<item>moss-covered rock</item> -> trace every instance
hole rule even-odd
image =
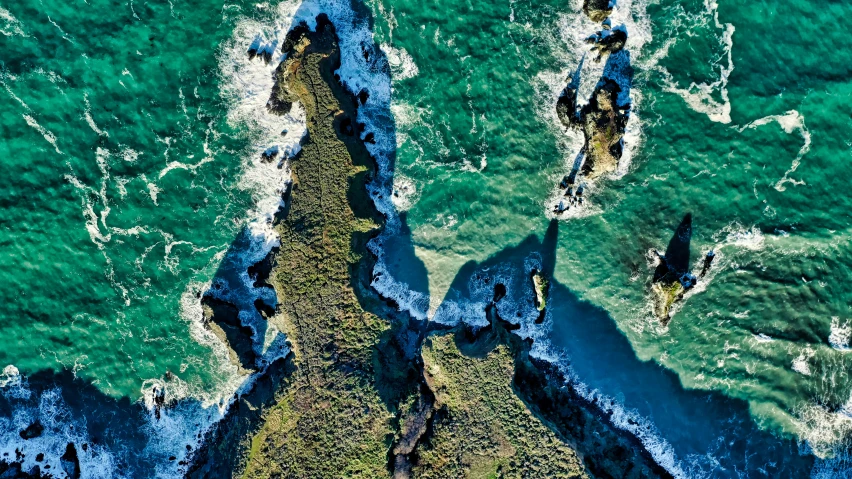
[[[418,460],[412,475],[419,478],[483,478],[492,477],[515,478],[525,477],[570,478],[589,477],[577,452],[537,418],[516,395],[512,386],[514,360],[508,348],[503,344],[478,357],[464,356],[451,335],[437,335],[429,338],[423,348],[424,372],[430,386],[435,393],[437,410],[430,435],[419,452]]]
[[[531,273],[531,278],[535,295],[534,302],[536,309],[541,312],[545,310],[550,286],[549,280],[541,271],[534,269]]]

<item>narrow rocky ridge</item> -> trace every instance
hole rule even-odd
[[[358,98],[344,88],[334,74],[339,65],[339,48],[333,25],[321,14],[313,32],[304,23],[293,28],[283,46],[286,58],[276,71],[277,81],[268,106],[272,112],[286,113],[297,101],[306,109],[309,132],[301,152],[292,161],[293,185],[287,192],[287,210],[280,212],[277,226],[282,245],[265,260],[266,281],[275,287],[281,302],[271,317],[289,337],[292,354],[270,365],[251,391],[239,398],[225,419],[209,433],[202,448],[196,453],[188,477],[458,477],[482,469],[507,477],[520,476],[531,467],[549,477],[667,477],[635,439],[613,427],[597,410],[571,391],[553,368],[529,358],[529,344],[510,332],[514,327],[498,318],[494,306],[500,298],[499,287],[489,311],[492,325],[474,332],[463,325],[453,328],[414,320],[369,288],[374,258],[367,253],[366,242],[378,234],[382,221],[365,189],[377,167],[364,146],[370,136],[357,121]],[[503,371],[475,379],[466,374],[469,367]],[[480,444],[482,450],[470,451],[464,443]],[[496,401],[499,407],[471,408]]]

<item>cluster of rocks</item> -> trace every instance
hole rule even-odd
[[[271,63],[273,58],[273,54],[276,50],[276,46],[275,43],[270,43],[264,42],[264,38],[259,35],[255,37],[247,52],[250,60],[254,60],[255,58],[259,58],[267,64]]]
[[[576,190],[575,191],[576,177],[576,171],[574,171],[570,174],[565,176],[560,184],[560,189],[566,189],[561,200],[559,202],[554,208],[555,213],[560,214],[572,207],[582,206],[585,202],[583,195],[585,187],[581,184],[576,186]]]
[[[583,131],[584,144],[572,171],[563,178],[559,186],[564,192],[558,204],[554,205],[554,213],[561,214],[573,207],[584,205],[583,186],[586,181],[593,181],[616,170],[623,152],[623,139],[630,113],[629,89],[632,76],[632,69],[629,64],[629,56],[624,50],[627,40],[627,31],[623,25],[613,28],[609,16],[614,5],[607,0],[585,0],[584,11],[593,21],[601,22],[601,29],[585,40],[597,54],[596,61],[608,59],[603,75],[585,105],[579,108],[578,95],[582,63],[568,79],[568,83],[558,98],[556,106],[557,115],[565,128]]]

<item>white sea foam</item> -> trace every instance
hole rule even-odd
[[[811,371],[809,361],[816,353],[813,349],[808,346],[806,346],[795,359],[793,359],[791,367],[793,371],[795,371],[806,376],[811,376]]]
[[[850,338],[852,338],[852,327],[849,320],[847,320],[842,323],[839,317],[832,317],[831,319],[830,334],[828,340],[832,348],[841,351],[850,351]]]
[[[688,87],[684,88],[677,84],[670,72],[657,64],[656,69],[662,76],[664,84],[664,90],[676,94],[685,100],[688,106],[695,111],[707,115],[710,120],[722,123],[731,123],[731,105],[727,89],[728,79],[734,68],[732,56],[734,25],[729,23],[722,24],[719,20],[718,11],[718,3],[714,0],[705,0],[705,11],[700,15],[694,16],[693,21],[684,27],[689,31],[707,23],[711,19],[716,30],[720,32],[718,38],[724,52],[725,64],[718,65],[719,71],[719,76],[717,81],[698,83],[692,82]],[[678,37],[672,37],[660,52],[659,58],[664,57],[668,49],[678,41]]]
[[[797,132],[802,136],[803,144],[785,175],[774,186],[777,191],[785,191],[785,184],[790,183],[797,185],[805,185],[804,181],[790,178],[789,175],[796,171],[801,162],[801,160],[810,150],[812,140],[811,135],[805,124],[804,116],[795,110],[791,110],[783,115],[774,115],[761,118],[750,123],[738,129],[741,132],[748,128],[756,128],[776,121],[787,135]]]
[[[399,81],[415,77],[420,72],[412,57],[404,48],[397,48],[386,44],[382,44],[381,48],[386,54],[391,71],[393,80]]]
[[[139,152],[131,148],[122,145],[120,156],[125,162],[131,163],[135,162],[142,153]]]
[[[9,390],[21,387],[22,383],[21,376],[18,368],[13,365],[7,365],[0,374],[0,389],[4,389],[8,388]]]
[[[763,333],[759,333],[754,335],[754,339],[759,343],[769,343],[774,341],[775,340],[771,337]]]
[[[28,36],[24,32],[22,23],[7,10],[1,7],[0,8],[0,34],[7,36],[20,36],[24,37]]]
[[[90,103],[88,97],[88,92],[84,96],[85,107],[84,114],[84,119],[91,129],[100,136],[107,137],[110,135],[107,132],[103,131],[98,127],[93,118],[91,114],[91,108]]]
[[[63,152],[59,149],[55,135],[51,132],[38,123],[38,121],[32,116],[28,114],[22,114],[23,117],[27,124],[41,134],[44,139],[53,146],[56,153],[62,156]]]
[[[394,178],[392,198],[392,202],[398,211],[407,211],[418,198],[418,191],[416,185],[413,180],[400,174],[396,174]]]
[[[127,477],[116,466],[114,454],[103,445],[91,442],[86,423],[73,417],[58,388],[49,389],[37,395],[32,392],[25,379],[21,379],[15,370],[18,379],[12,384],[0,385],[0,394],[13,405],[11,417],[0,417],[0,458],[9,459],[18,458],[26,472],[38,465],[42,471],[48,470],[58,474],[62,474],[61,458],[70,442],[75,444],[80,465],[81,479],[115,479]],[[36,421],[43,427],[42,433],[25,441],[21,440],[20,433]],[[41,461],[36,461],[37,454],[43,454]],[[9,366],[3,371],[12,370],[14,366]],[[87,443],[86,450],[80,446]]]
[[[765,236],[755,225],[750,228],[746,228],[735,222],[730,224],[714,235],[714,239],[721,238],[720,246],[733,246],[740,247],[754,251],[763,249],[765,245]]]

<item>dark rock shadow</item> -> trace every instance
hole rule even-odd
[[[204,313],[203,319],[205,327],[212,330],[231,348],[241,367],[247,370],[260,370],[266,365],[261,359],[264,339],[268,326],[267,319],[276,314],[277,300],[275,290],[267,282],[271,270],[273,258],[277,249],[259,261],[253,263],[249,257],[255,245],[248,229],[244,227],[229,247],[212,280],[210,288],[202,294],[201,301]],[[248,274],[248,281],[243,280]]]
[[[665,281],[667,275],[672,274],[676,276],[675,280],[685,273],[689,272],[690,264],[690,246],[692,235],[692,217],[691,213],[687,213],[680,222],[668,244],[664,255],[654,273],[653,282]]]
[[[581,381],[590,389],[616,399],[628,410],[632,410],[649,423],[654,434],[668,442],[688,477],[753,477],[796,478],[808,476],[814,463],[814,457],[801,455],[795,438],[780,437],[759,428],[750,415],[748,402],[728,397],[721,392],[684,389],[678,375],[652,361],[641,361],[608,312],[582,299],[552,277],[546,315],[553,323],[548,338],[552,346],[550,352],[564,359],[571,372],[570,382]],[[528,356],[532,339],[523,340],[507,331],[518,329],[517,323],[530,315],[519,311],[532,305],[530,289],[518,289],[517,285],[526,277],[525,258],[538,256],[555,265],[556,259],[555,229],[551,227],[541,241],[534,234],[516,246],[501,251],[481,263],[468,262],[453,281],[453,287],[470,301],[479,301],[478,290],[468,285],[479,283],[491,285],[497,293],[488,307],[503,331],[501,341],[515,344],[516,368],[514,388],[530,409],[566,441],[575,444],[593,473],[605,478],[621,468],[614,459],[615,449],[625,440],[637,446],[638,439],[619,428],[640,426],[634,419],[626,418],[606,401],[581,397],[572,387],[556,387],[566,379],[556,367]],[[473,356],[485,355],[498,341],[484,336],[494,333],[494,320],[489,326],[457,333],[456,339],[462,351]],[[687,214],[669,246],[678,265],[687,265],[692,216]],[[498,278],[491,273],[504,270],[499,265],[511,266],[517,272],[505,288],[506,278]],[[606,426],[595,430],[594,421],[581,419],[591,414]],[[651,452],[642,448],[646,460]]]

